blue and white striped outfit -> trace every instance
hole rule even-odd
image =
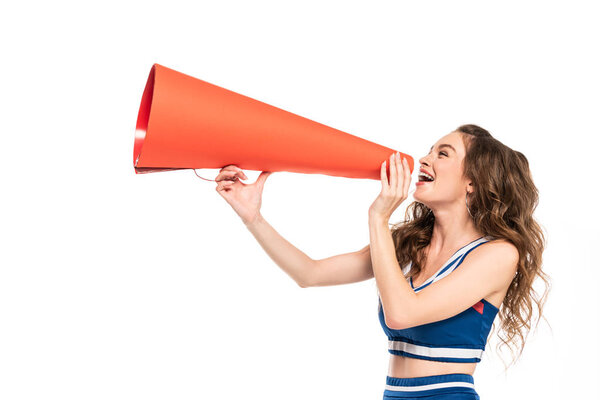
[[[404,329],[390,329],[385,322],[383,308],[379,298],[379,320],[385,333],[388,337],[388,350],[391,354],[434,361],[466,363],[480,362],[492,323],[499,310],[493,305],[484,299],[460,313],[446,319]],[[443,394],[442,398],[479,399],[473,385],[473,376],[466,374],[446,374],[413,378],[399,378],[387,376],[384,400],[398,398],[411,398]],[[417,288],[413,286],[411,277],[409,281],[414,291],[418,292],[448,275],[458,267],[473,249],[493,239],[492,237],[484,236],[464,246],[453,254],[450,258],[436,273]],[[411,262],[403,269],[404,275],[411,268]]]
[[[409,378],[399,378],[387,376],[383,399],[384,400],[404,399],[405,400],[414,399],[433,400],[437,399],[452,400],[479,400],[480,398],[474,387],[474,380],[472,375],[459,373],[448,374]]]

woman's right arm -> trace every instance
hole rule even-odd
[[[363,281],[373,277],[369,247],[368,245],[359,251],[337,255],[323,259],[314,260],[301,251],[280,235],[259,213],[256,219],[246,224],[246,226],[272,260],[301,287],[329,286]]]
[[[215,179],[217,183],[217,192],[228,202],[273,261],[301,287],[326,286],[351,283],[365,280],[373,277],[369,245],[355,252],[342,254],[318,260],[314,260],[298,249],[280,235],[260,214],[262,192],[266,179],[272,173],[263,171],[253,184],[244,184],[238,179],[248,179],[243,171],[235,165],[228,165],[222,169]]]

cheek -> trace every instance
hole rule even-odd
[[[457,184],[462,180],[461,176],[462,172],[460,166],[456,161],[446,160],[441,160],[435,165],[436,171],[436,178],[439,176],[444,183]]]
[[[443,188],[444,191],[451,193],[462,193],[463,187],[461,178],[459,174],[454,171],[444,171],[437,174],[434,184],[436,184],[436,187]]]

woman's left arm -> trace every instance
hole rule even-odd
[[[385,160],[381,165],[382,191],[371,206],[369,212],[370,251],[374,276],[378,287],[387,326],[393,329],[402,329],[448,318],[463,311],[494,291],[499,290],[514,277],[519,256],[518,251],[514,245],[503,240],[494,241],[480,246],[471,252],[470,257],[465,258],[460,267],[451,274],[415,293],[405,278],[396,257],[396,253],[388,223],[391,214],[407,197],[411,178],[408,163],[392,155],[390,159],[390,179],[388,184]]]
[[[380,193],[369,209],[370,252],[374,277],[379,290],[382,305],[387,325],[392,328],[409,319],[409,311],[415,309],[417,296],[406,280],[397,261],[395,248],[388,224],[389,219],[394,210],[408,197],[408,189],[411,178],[410,169],[405,158],[401,162],[399,153],[390,155],[389,162],[390,178],[388,183],[386,161],[381,164],[380,173],[382,188]]]

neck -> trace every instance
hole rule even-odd
[[[432,209],[434,213],[435,219],[431,241],[429,245],[429,254],[439,254],[447,252],[451,252],[464,245],[485,235],[482,232],[478,231],[464,204],[460,205],[458,204],[448,208]]]

